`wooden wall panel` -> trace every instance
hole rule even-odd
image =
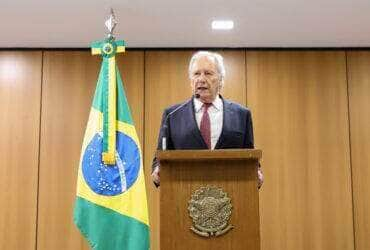
[[[4,51],[0,53],[0,115],[1,113],[0,126],[1,135],[0,144],[0,198],[1,202],[0,209],[0,249],[17,250],[19,249],[26,250],[35,248],[36,230],[37,202],[37,186],[39,147],[40,99],[41,83],[42,52],[37,51],[33,52],[24,52]]]
[[[348,52],[349,115],[347,108],[347,90],[344,52],[338,51],[302,52],[267,51],[247,52],[247,66],[243,50],[221,50],[226,66],[226,82],[222,95],[243,104],[248,96],[248,105],[252,110],[254,124],[256,147],[263,150],[262,164],[266,179],[260,195],[262,250],[314,249],[354,249],[354,239],[358,250],[370,249],[366,236],[370,234],[369,171],[370,122],[367,118],[370,96],[369,82],[370,52]],[[7,202],[0,207],[0,249],[35,249],[36,228],[38,249],[89,249],[72,221],[72,214],[75,195],[77,168],[83,135],[100,65],[100,56],[91,56],[89,52],[57,51],[44,52],[43,82],[42,77],[42,52],[0,52],[0,112],[3,116],[0,125],[3,135],[0,141],[0,199]],[[159,194],[150,181],[151,160],[155,151],[160,120],[164,107],[184,101],[191,95],[187,71],[188,63],[193,51],[167,51],[145,51],[132,51],[118,57],[118,62],[138,133],[143,147],[152,232],[152,249],[159,250]],[[350,144],[352,159],[355,239],[353,235],[353,227],[350,166]],[[40,145],[39,197],[37,198],[39,138]],[[40,107],[42,97],[41,133],[39,137]],[[41,81],[44,94],[41,98]],[[39,200],[39,210],[37,214],[37,199]]]
[[[144,150],[145,154],[145,167],[148,186],[148,197],[150,217],[151,235],[151,250],[160,250],[159,245],[159,193],[160,189],[156,189],[150,180],[151,164],[157,145],[158,133],[161,119],[164,108],[172,104],[181,102],[187,99],[191,94],[190,86],[187,80],[187,63],[191,56],[192,52],[188,51],[150,51],[145,53],[145,146]]]
[[[351,148],[352,163],[353,183],[354,212],[355,230],[356,250],[366,250],[370,249],[370,244],[369,240],[370,232],[370,156],[370,94],[370,51],[359,51],[357,52],[348,52],[347,56],[348,68],[349,99],[350,115],[350,126]]]
[[[168,106],[185,101],[191,96],[191,92],[190,83],[188,77],[188,63],[194,51],[150,51],[146,52],[145,61],[145,163],[147,174],[151,169],[151,162],[156,149],[158,133],[163,110]],[[225,97],[242,103],[246,103],[245,66],[245,56],[243,51],[219,51],[224,56],[227,73],[224,90],[222,92]],[[149,174],[147,176],[148,183],[149,203],[151,222],[151,237],[152,249],[159,250],[159,191],[151,184]]]
[[[347,250],[354,249],[349,142],[345,52],[302,52],[263,51],[259,52],[247,52],[247,99],[253,113],[256,147],[263,150],[262,166],[265,176],[265,183],[260,193],[262,250],[289,250],[304,249],[311,250],[326,249]]]
[[[120,54],[117,58],[117,62],[121,75],[123,82],[124,87],[126,94],[130,107],[134,122],[141,144],[142,150],[144,150],[144,89],[144,51],[133,51],[129,50],[124,54]]]
[[[38,249],[88,249],[87,244],[78,231],[72,220],[72,215],[76,189],[76,183],[78,164],[83,136],[95,88],[101,61],[99,56],[91,56],[89,52],[46,52],[44,59],[43,98],[42,107],[40,177],[38,241]],[[142,126],[143,108],[143,52],[128,52],[125,57],[119,56],[117,60],[126,86],[128,98],[140,138],[143,136]]]
[[[244,51],[240,50],[226,50],[222,51],[217,51],[223,56],[226,73],[225,83],[223,88],[220,93],[226,98],[244,105],[246,104],[246,85],[245,62],[245,55]]]

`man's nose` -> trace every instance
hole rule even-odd
[[[201,73],[199,77],[199,80],[202,81],[206,81],[206,77],[205,73]]]

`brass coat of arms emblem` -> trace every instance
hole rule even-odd
[[[228,224],[229,219],[231,215],[232,209],[231,199],[227,195],[227,193],[223,192],[221,188],[208,186],[206,187],[202,187],[197,190],[193,193],[189,202],[188,210],[189,214],[193,221],[193,225],[190,230],[199,235],[205,237],[215,236],[219,236],[224,234],[234,227]]]

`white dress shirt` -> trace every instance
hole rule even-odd
[[[208,113],[210,118],[211,138],[211,149],[214,149],[220,136],[222,131],[223,121],[223,103],[220,97],[218,96],[217,96],[210,107],[208,109]],[[194,104],[196,121],[199,129],[204,110],[203,103],[197,98],[194,98]]]

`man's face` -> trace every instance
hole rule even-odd
[[[197,59],[192,65],[190,73],[190,78],[192,90],[193,94],[199,94],[200,100],[204,103],[211,103],[216,97],[219,93],[221,85],[221,79],[220,75],[217,70],[216,65],[213,59],[204,56]]]

